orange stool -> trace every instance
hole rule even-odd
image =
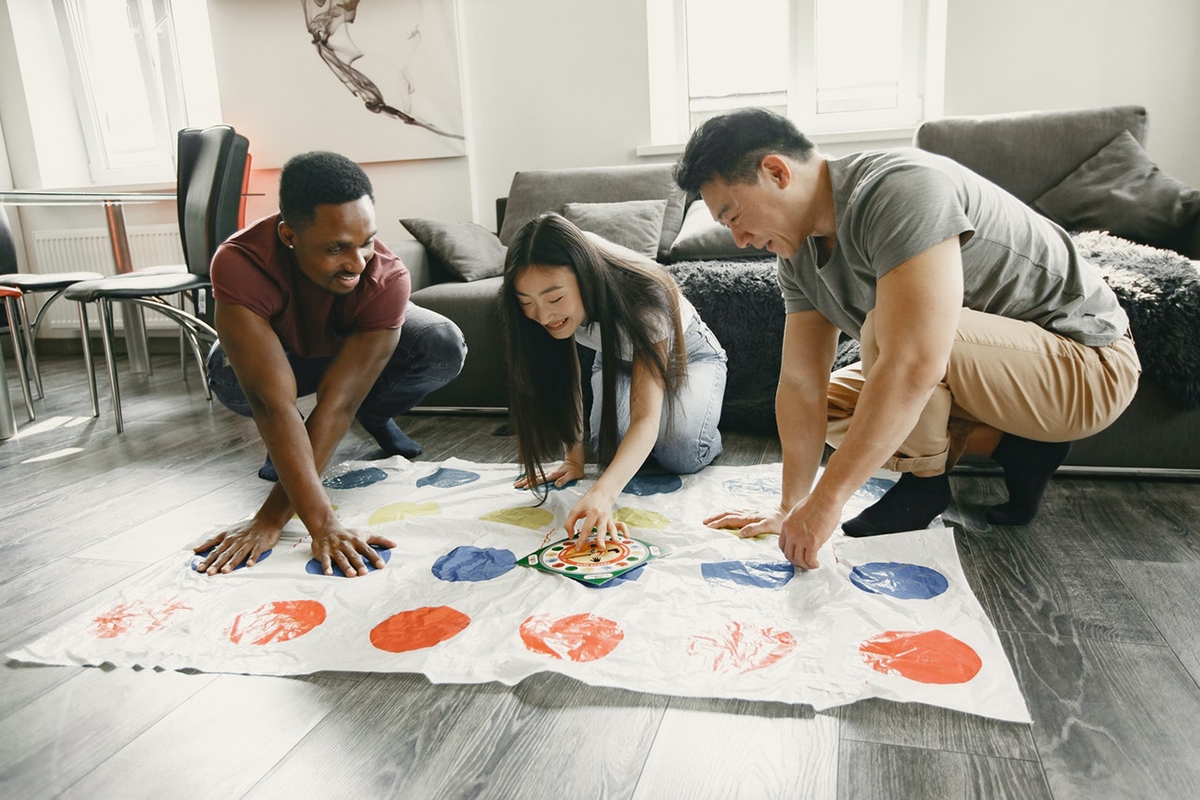
[[[0,286],[0,296],[4,301],[14,353],[27,412],[30,421],[36,419],[25,367],[22,344],[20,339],[16,301],[22,296],[22,292],[16,288]],[[0,358],[0,439],[10,438],[17,434],[3,358]]]

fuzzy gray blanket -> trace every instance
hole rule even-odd
[[[752,432],[774,431],[774,395],[779,373],[785,311],[775,277],[775,259],[769,259],[680,262],[667,267],[724,347],[729,358],[727,387],[722,417],[722,428]],[[1098,231],[1072,234],[1081,256],[1099,269],[1128,313],[1145,375],[1157,381],[1187,409],[1200,408],[1200,266],[1175,252],[1140,245]],[[857,342],[844,340],[838,350],[837,368],[858,359]]]

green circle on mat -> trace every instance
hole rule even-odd
[[[435,502],[416,503],[410,502],[398,502],[381,507],[372,513],[368,521],[368,525],[379,525],[419,516],[434,515],[440,513],[440,506]]]
[[[663,515],[656,512],[628,507],[622,507],[615,512],[614,519],[632,527],[661,530],[667,528],[670,524],[670,520]]]
[[[553,513],[543,508],[522,506],[496,510],[482,515],[480,519],[522,527],[534,530],[541,528],[553,521]]]

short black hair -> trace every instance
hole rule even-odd
[[[728,183],[752,183],[756,181],[758,169],[763,157],[770,154],[782,154],[806,163],[816,146],[787,118],[763,108],[742,108],[709,119],[694,130],[674,170],[674,177],[679,187],[690,195],[698,196],[702,185],[717,177]]]
[[[342,155],[325,151],[313,151],[293,156],[284,165],[280,176],[279,191],[279,204],[282,217],[293,228],[303,227],[315,219],[317,206],[324,204],[340,204],[357,201],[365,195],[374,201],[372,184],[366,174],[358,164]]]

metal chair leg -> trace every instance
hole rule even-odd
[[[16,332],[17,328],[15,321],[16,306],[12,297],[5,297],[5,309],[8,316],[10,332],[12,336],[13,349],[28,417],[31,422],[36,418],[29,386],[28,374],[26,370],[25,361],[22,351],[23,347],[19,336]]]
[[[112,396],[114,417],[118,434],[123,432],[123,422],[114,353],[114,338],[111,303],[107,298],[102,297],[97,300],[101,319],[101,328]],[[139,313],[141,309],[131,309]]]
[[[44,399],[44,394],[36,352],[35,342],[37,330],[36,326],[31,327],[29,322],[28,303],[21,303],[21,325],[25,340],[29,366],[35,386],[38,400]],[[21,298],[23,301],[30,295],[26,295]],[[26,376],[26,380],[30,380],[30,376]]]
[[[98,418],[100,414],[98,400],[98,392],[90,340],[89,324],[85,302],[77,302],[80,325],[80,331],[86,370],[88,378],[88,382],[93,418]]]

